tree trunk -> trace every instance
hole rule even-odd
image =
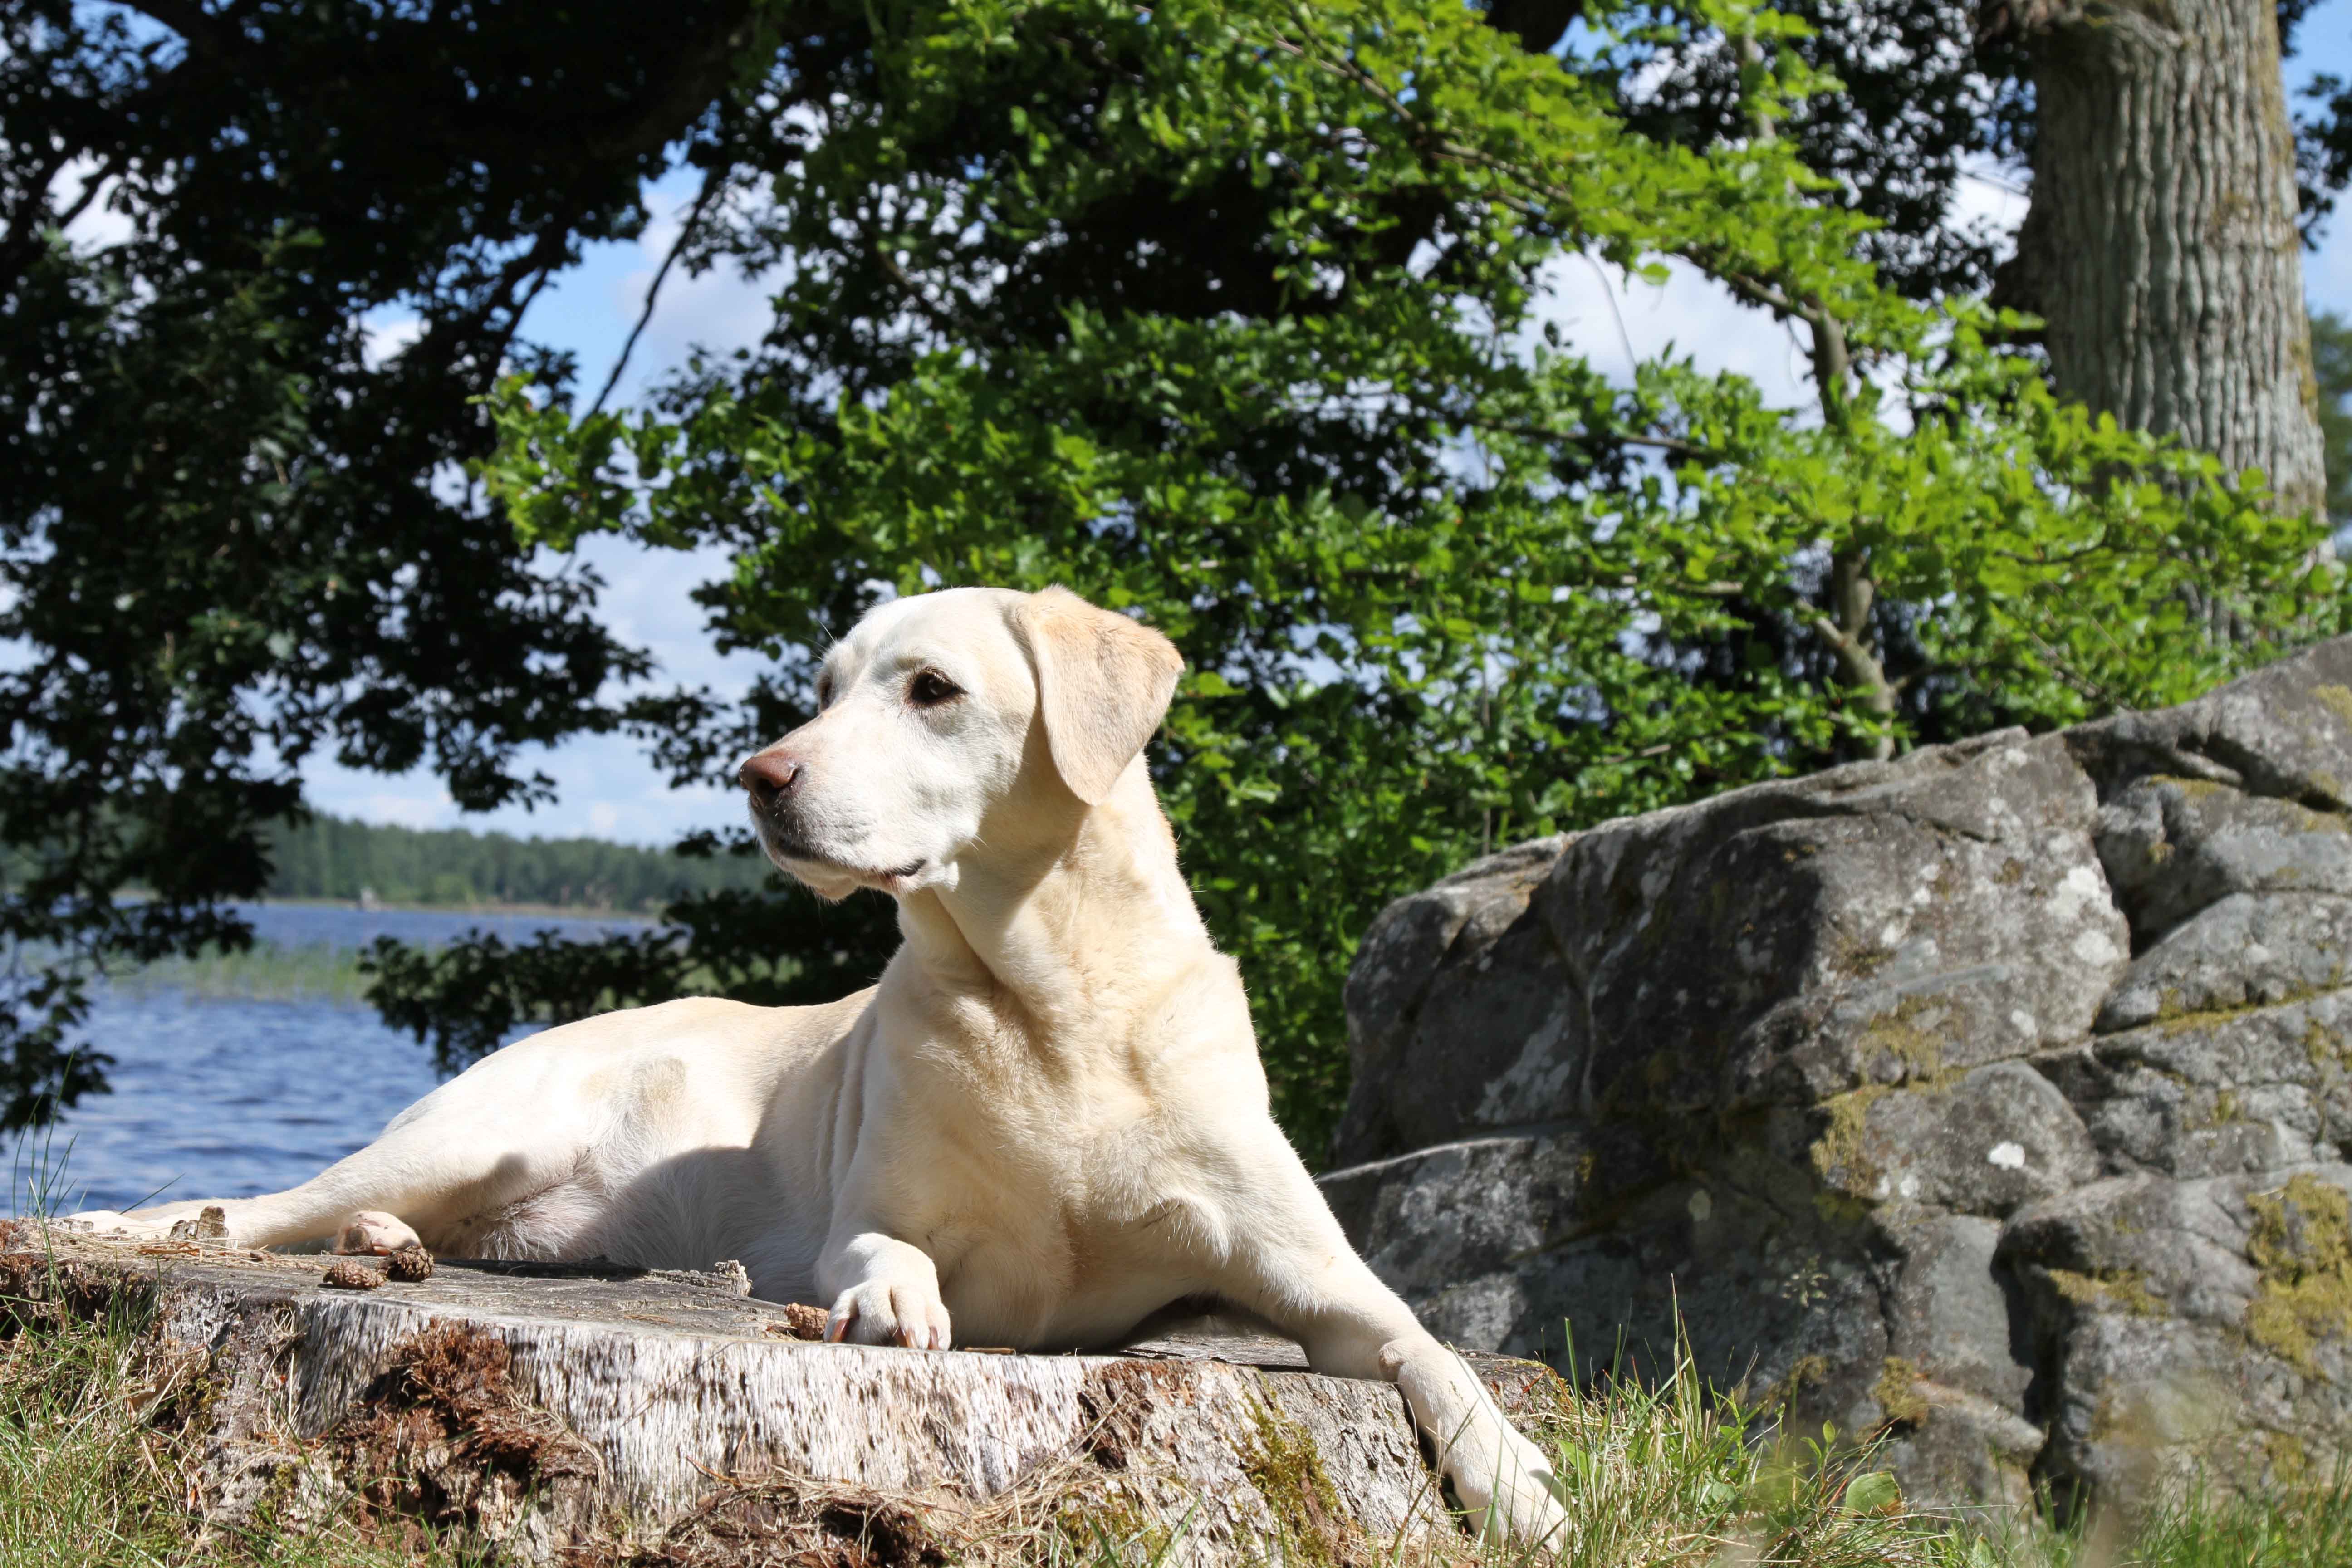
[[[2057,388],[2129,426],[2179,437],[2238,469],[2262,469],[2285,510],[2314,511],[2324,500],[2323,449],[2301,269],[2294,140],[2284,92],[2274,0],[2123,0],[2046,3],[2003,10],[2032,35],[2037,116],[2032,205],[2000,297],[2042,315]]]

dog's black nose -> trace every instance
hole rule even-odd
[[[762,809],[769,808],[796,787],[804,772],[803,764],[793,759],[768,752],[761,752],[749,759],[740,770],[739,780],[750,794],[755,805]]]

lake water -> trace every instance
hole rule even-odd
[[[35,1166],[63,1173],[49,1201],[68,1212],[79,1207],[125,1208],[152,1197],[246,1196],[291,1186],[372,1140],[388,1120],[438,1082],[427,1047],[383,1025],[372,1007],[312,999],[284,1000],[198,994],[168,985],[139,984],[100,993],[84,1037],[116,1058],[107,1072],[114,1091],[88,1098],[55,1125],[5,1150],[11,1178],[3,1214],[25,1207]],[[479,929],[516,941],[550,928],[576,938],[643,927],[633,921],[411,910],[362,910],[343,905],[242,905],[260,941],[293,951],[356,952],[382,935],[432,945]]]

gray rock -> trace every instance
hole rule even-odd
[[[1596,1103],[1720,1108],[1816,1101],[1868,1083],[1895,1084],[2025,1055],[2084,1029],[2127,955],[2127,928],[2111,902],[2090,837],[2097,803],[2059,745],[2011,731],[1905,758],[1737,792],[1705,804],[1610,825],[1571,838],[1533,901],[1590,996],[1591,1096]]]
[[[2099,1011],[2096,1028],[2104,1034],[2147,1024],[2275,1004],[2345,984],[2352,957],[2352,898],[2330,895],[2237,893],[2227,896],[2180,924],[2133,961],[2126,976]]]
[[[2214,782],[2252,795],[2300,802],[2315,809],[2342,813],[2352,806],[2352,638],[2337,637],[2268,667],[2191,702],[2168,710],[2121,714],[2064,731],[2064,744],[2106,800],[2117,795],[2135,780],[2158,774]]]
[[[1896,1429],[1883,1450],[1886,1466],[1896,1473],[1906,1497],[1965,1499],[2024,1510],[2037,1502],[2032,1468],[2046,1442],[2044,1432],[2010,1407],[1923,1377],[1911,1383],[1913,1396],[1927,1413],[1916,1426]]]
[[[2346,1219],[2352,1166],[2320,1165],[2185,1182],[2142,1175],[2106,1180],[2019,1214],[2003,1235],[2000,1259],[2021,1281],[2036,1363],[2051,1369],[2044,1413],[2051,1436],[2039,1468],[2045,1480],[2113,1497],[2146,1496],[2196,1471],[2254,1486],[2317,1466],[2323,1475],[2352,1440],[2352,1231]]]
[[[2341,1158],[2352,1120],[2352,993],[2334,991],[2304,1001],[2223,1015],[2194,1016],[2107,1037],[2036,1062],[2079,1110],[2108,1173],[2154,1172],[2185,1177],[2253,1172]]]
[[[2025,1496],[2040,1434],[2017,1414],[2031,1372],[2011,1358],[2009,1305],[1989,1266],[2000,1226],[1990,1219],[1941,1215],[1888,1228],[1877,1250],[1823,1221],[1808,1202],[1778,1205],[1735,1179],[1673,1182],[1617,1203],[1597,1194],[1590,1148],[1567,1129],[1462,1142],[1323,1177],[1324,1191],[1371,1264],[1437,1334],[1454,1342],[1539,1358],[1573,1375],[1664,1376],[1685,1352],[1701,1378],[1767,1407],[1787,1407],[1802,1432],[1830,1422],[1850,1434],[1895,1427],[1887,1455],[1910,1491],[1922,1497]]]
[[[2077,1185],[2100,1174],[2099,1154],[2079,1115],[2051,1080],[2022,1063],[2000,1063],[1969,1072],[1948,1086],[1920,1088],[1911,1092],[1867,1089],[1830,1103],[1831,1130],[1814,1148],[1814,1164],[1830,1189],[1869,1203],[1913,1205],[1962,1214],[1999,1216],[2027,1202]]]
[[[2346,1217],[2352,1120],[2352,639],[2338,639],[2182,707],[2033,738],[2014,731],[1747,790],[1522,847],[1391,907],[1369,938],[1347,994],[1356,1079],[1337,1153],[1363,1164],[1323,1179],[1352,1237],[1439,1332],[1590,1375],[1596,1363],[1658,1375],[1684,1344],[1702,1373],[1785,1412],[1801,1429],[1878,1434],[1913,1496],[1956,1502],[2082,1486],[2130,1503],[2200,1461],[2229,1480],[2258,1480],[2352,1447],[2352,1228]]]
[[[2127,955],[2127,928],[2109,899],[2091,837],[2097,803],[2059,744],[2008,731],[1969,743],[1743,790],[1497,856],[1386,910],[1367,938],[1347,991],[1354,1079],[1334,1158],[1349,1163],[1488,1130],[1637,1102],[1668,1112],[1809,1102],[1871,1082],[1893,1083],[2021,1056],[2082,1031]]]
[[[1383,1279],[1407,1282],[1419,1290],[1430,1280],[1455,1284],[1510,1272],[1517,1260],[1562,1240],[1573,1228],[1591,1145],[1570,1126],[1457,1142],[1334,1173],[1321,1183],[1327,1199],[1350,1236],[1381,1238],[1364,1256]],[[1465,1334],[1465,1342],[1486,1342],[1485,1334]]]
[[[1353,1073],[1350,1096],[1335,1142],[1346,1161],[1368,1160],[1443,1141],[1472,1128],[1543,1120],[1552,1097],[1496,1089],[1534,1039],[1552,1039],[1560,1058],[1574,1059],[1577,1045],[1565,1035],[1572,1021],[1554,1018],[1565,982],[1550,968],[1539,929],[1523,923],[1529,895],[1557,857],[1562,838],[1534,840],[1478,862],[1381,911],[1360,948],[1344,989]],[[1502,1120],[1476,1120],[1476,1110],[1492,1100],[1511,1102]],[[1538,1072],[1552,1082],[1566,1077],[1547,1063]],[[1483,982],[1499,960],[1505,967],[1495,984]],[[1504,952],[1494,950],[1517,930]]]
[[[2149,941],[2232,893],[2314,892],[2352,896],[2352,821],[2335,812],[2315,811],[2294,801],[2252,795],[2221,784],[2158,775],[2136,780],[2100,806],[2096,846],[2106,874],[2139,942]]]
[[[1906,1254],[1886,1302],[1891,1353],[1910,1363],[1927,1378],[2012,1413],[2019,1408],[2030,1381],[2030,1371],[2016,1359],[2010,1346],[2011,1302],[1992,1266],[2002,1228],[1997,1221],[1976,1216],[1950,1215],[1930,1219],[1914,1227],[1907,1236]]]

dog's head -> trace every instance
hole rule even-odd
[[[1105,800],[1163,718],[1183,661],[1165,637],[1058,588],[1034,595],[967,587],[896,600],[873,609],[824,659],[817,684],[818,715],[744,763],[740,773],[764,848],[781,868],[828,900],[867,886],[895,894],[955,884],[958,862],[976,847]]]

